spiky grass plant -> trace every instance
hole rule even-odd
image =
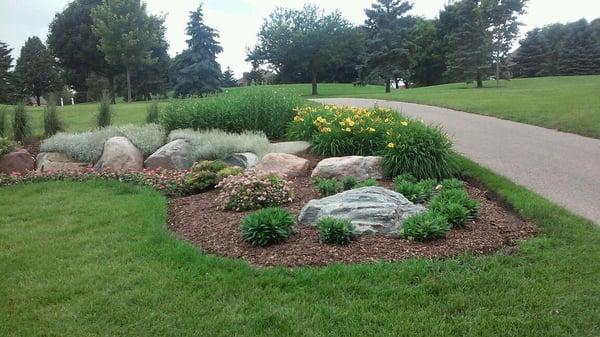
[[[13,119],[13,136],[14,140],[20,143],[24,143],[28,139],[30,135],[30,128],[27,114],[26,113],[25,106],[24,102],[19,102],[15,107]]]
[[[51,95],[48,101],[48,105],[44,112],[44,120],[43,118],[44,126],[44,132],[45,136],[52,136],[56,134],[61,131],[64,131],[62,124],[58,116],[58,112],[56,104],[56,96]]]

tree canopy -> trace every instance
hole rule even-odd
[[[15,89],[14,76],[13,72],[11,71],[13,59],[11,55],[12,49],[10,49],[6,43],[0,41],[0,103],[10,103],[13,98],[14,93]]]
[[[59,69],[56,64],[54,58],[46,47],[38,37],[34,36],[28,39],[22,49],[16,63],[15,72],[22,90],[22,94],[35,97],[38,107],[40,104],[40,99],[42,95],[61,90],[62,86]]]

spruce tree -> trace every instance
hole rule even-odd
[[[204,23],[204,19],[202,5],[200,5],[196,11],[190,13],[190,19],[187,25],[186,32],[190,38],[187,40],[188,48],[175,57],[173,64],[174,74],[174,88],[176,95],[181,96],[199,95],[203,96],[204,94],[218,92],[220,88],[221,69],[216,56],[224,51],[217,40],[219,36],[218,32]]]
[[[42,95],[54,91],[60,90],[62,86],[60,78],[60,73],[53,57],[46,47],[38,37],[34,36],[29,38],[21,49],[21,53],[16,63],[15,73],[18,77],[21,88],[23,94],[34,96],[39,107],[40,99]]]
[[[224,73],[223,71],[221,82],[222,87],[233,87],[237,86],[237,80],[235,79],[233,71],[228,67]]]
[[[515,64],[513,68],[514,77],[537,77],[553,75],[547,72],[548,56],[547,41],[541,29],[537,28],[527,33],[529,34],[520,42],[520,46],[516,52],[513,61]]]
[[[11,70],[13,58],[11,56],[12,49],[8,48],[8,45],[0,41],[0,103],[11,103],[14,93],[14,75]]]
[[[596,59],[599,51],[596,48],[592,28],[584,18],[576,22],[569,24],[565,27],[566,31],[561,49],[559,69],[560,75],[566,76],[573,75],[587,75],[594,74],[597,69],[596,64]]]

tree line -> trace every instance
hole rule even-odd
[[[412,4],[405,0],[377,0],[365,11],[366,19],[362,25],[353,25],[338,11],[327,13],[315,5],[306,5],[300,9],[276,8],[264,21],[258,33],[258,43],[247,51],[247,60],[253,67],[242,76],[246,84],[312,83],[313,94],[318,94],[318,82],[331,82],[385,85],[387,93],[393,84],[397,87],[427,86],[453,82],[475,83],[481,88],[485,79],[561,75],[600,74],[600,19],[589,23],[584,20],[564,25],[558,24],[532,30],[522,41],[516,52],[511,53],[520,28],[518,17],[526,11],[526,0],[461,0],[448,3],[433,20],[411,14]],[[222,71],[216,57],[224,51],[220,45],[218,32],[205,24],[202,6],[190,13],[185,33],[188,37],[186,49],[172,59],[167,52],[169,45],[165,38],[164,16],[149,14],[145,4],[138,0],[74,0],[62,11],[56,14],[50,26],[46,46],[39,37],[28,38],[13,70],[9,47],[0,41],[0,102],[11,102],[20,97],[39,97],[66,87],[79,93],[78,101],[97,100],[107,93],[114,102],[117,95],[132,100],[149,99],[152,95],[199,96],[219,92],[221,88],[239,85],[232,69]]]

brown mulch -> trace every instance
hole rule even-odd
[[[40,148],[42,140],[41,138],[34,138],[24,145],[24,147],[35,159],[40,152]]]
[[[421,243],[391,237],[368,235],[361,236],[348,246],[327,245],[319,242],[318,230],[311,226],[296,225],[295,234],[283,244],[266,247],[254,247],[241,240],[240,222],[249,212],[238,213],[220,210],[215,200],[218,190],[192,196],[170,200],[168,226],[177,236],[198,246],[206,253],[234,258],[239,258],[257,266],[282,266],[325,265],[335,263],[360,263],[378,261],[392,261],[416,257],[436,258],[452,256],[467,251],[477,254],[483,254],[508,247],[514,247],[516,241],[532,236],[537,231],[534,226],[521,220],[490,192],[474,183],[469,182],[467,188],[470,195],[481,203],[481,213],[479,218],[462,229],[452,229],[445,239]],[[298,216],[301,209],[309,200],[321,197],[313,187],[308,176],[292,180],[295,192],[295,200],[285,207]],[[317,158],[311,157],[311,162],[315,165]]]

